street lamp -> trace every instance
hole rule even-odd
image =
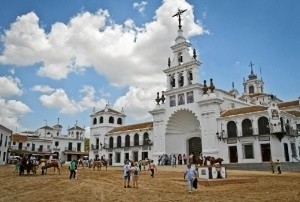
[[[221,136],[218,131],[217,131],[216,135],[218,140],[220,141],[221,140]]]
[[[148,138],[146,138],[146,142],[148,147],[149,147],[149,150],[151,150],[151,147],[152,143],[150,139]]]

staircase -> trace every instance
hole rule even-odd
[[[241,170],[258,171],[271,171],[271,164],[269,163],[237,163],[235,164],[223,164],[226,168],[228,170]],[[297,162],[281,162],[281,166],[283,173],[284,171],[295,172],[300,172],[300,163],[299,161]],[[274,162],[275,167],[276,166],[276,162]]]

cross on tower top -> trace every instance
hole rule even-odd
[[[249,65],[251,68],[251,74],[253,74],[253,65],[254,65],[251,60]]]
[[[181,14],[187,10],[188,9],[182,10],[181,11],[178,7],[178,12],[171,17],[173,17],[178,16],[179,26],[178,26],[181,31],[182,24],[181,26]]]

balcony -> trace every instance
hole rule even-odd
[[[77,152],[81,152],[81,148],[73,147],[65,147],[65,151],[72,151]]]
[[[42,148],[28,147],[20,147],[16,145],[12,145],[14,146],[10,146],[11,151],[16,151],[31,152],[39,152],[44,153],[51,152],[51,149]]]

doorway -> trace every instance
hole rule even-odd
[[[286,143],[284,143],[284,151],[285,161],[288,162],[290,161],[288,148],[288,144]]]
[[[202,148],[201,139],[200,137],[192,137],[194,138],[190,138],[188,142],[189,146],[188,149],[189,155],[192,154],[193,154],[193,162],[195,162],[195,160],[199,158],[200,153],[202,152]]]
[[[125,160],[129,160],[129,153],[125,153]]]
[[[142,152],[142,160],[145,160],[147,158],[148,160],[148,152]]]
[[[261,144],[261,148],[262,162],[267,162],[271,161],[271,155],[270,144]]]
[[[230,163],[237,163],[238,161],[238,159],[237,146],[229,146],[229,159]]]
[[[133,161],[136,162],[138,161],[138,151],[134,151],[133,154]]]

